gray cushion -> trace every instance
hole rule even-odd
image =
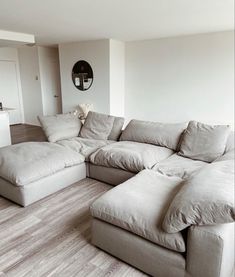
[[[132,141],[157,145],[166,147],[171,149],[176,150],[182,133],[185,129],[187,127],[187,123],[168,124],[162,123],[144,121],[136,120],[131,120],[123,132],[121,136],[120,140],[125,141]]]
[[[194,121],[190,121],[188,126],[183,136],[181,144],[180,149],[179,155],[181,155],[192,159],[205,161],[206,162],[211,162],[213,161],[224,153],[229,133],[230,133],[230,127],[227,125],[217,125],[213,126]]]
[[[135,142],[125,141],[121,141],[105,146],[98,150],[90,156],[90,161],[94,164],[103,166],[108,167],[112,167],[121,169],[136,173],[144,169],[148,168],[148,169],[152,168],[155,164],[173,154],[173,151],[167,148],[153,145]]]
[[[212,225],[233,222],[235,219],[234,196],[234,165],[233,161],[222,161],[206,165],[185,182],[183,186],[177,194],[171,204],[167,212],[163,223],[163,227],[165,231],[172,233],[180,231],[191,225]]]
[[[81,128],[82,124],[78,117],[71,113],[67,113],[69,114],[60,114],[53,116],[38,116],[38,119],[47,138],[49,142],[55,142],[60,140],[67,139],[75,137],[77,137]]]
[[[109,135],[110,134],[113,127],[114,119],[114,117],[105,114],[101,114],[96,112],[92,112],[90,111],[80,132],[80,137],[84,138],[102,140],[107,140]]]
[[[82,154],[85,158],[87,161],[91,154],[100,148],[112,143],[114,143],[114,141],[105,140],[101,140],[89,139],[79,137],[75,137],[75,138],[64,140],[57,142],[58,144],[62,145],[67,148],[77,152],[78,153]]]
[[[0,148],[0,176],[13,184],[19,186],[23,186],[40,179],[51,175],[65,168],[73,166],[84,162],[84,157],[80,154],[54,143],[42,142],[26,142],[2,148]]]
[[[229,135],[227,140],[225,152],[227,152],[233,149],[234,149],[234,131],[231,131]]]
[[[185,252],[185,244],[181,233],[172,234],[168,234],[162,230],[161,224],[166,210],[175,194],[178,190],[181,182],[181,178],[170,178],[149,170],[144,170],[134,177],[122,184],[114,188],[99,198],[91,205],[90,209],[93,216],[114,225],[127,230],[166,248],[181,252]]]
[[[227,152],[223,155],[218,158],[213,162],[216,162],[230,160],[234,160],[235,149],[231,149],[231,150]]]
[[[177,176],[184,179],[187,178],[193,173],[198,170],[202,167],[206,165],[207,163],[202,161],[194,160],[180,156],[176,154],[173,154],[173,155],[166,159],[162,161],[161,161],[154,166],[153,169],[154,170],[162,174],[169,176]]]
[[[121,134],[123,125],[124,125],[124,118],[120,117],[114,117],[114,121],[113,126],[111,132],[108,137],[108,141],[109,140],[117,141],[119,138]]]

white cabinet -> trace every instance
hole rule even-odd
[[[0,111],[0,147],[3,147],[11,144],[10,128],[9,125],[9,115],[7,111]]]

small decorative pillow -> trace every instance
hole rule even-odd
[[[180,231],[191,225],[213,225],[234,222],[235,220],[234,193],[234,164],[232,160],[211,163],[204,167],[187,180],[176,195],[168,209],[163,222],[162,226],[165,231],[169,233],[175,233]]]
[[[78,117],[75,115],[71,113],[66,113],[68,114],[60,114],[53,116],[38,116],[38,119],[43,130],[49,142],[56,142],[60,140],[67,139],[75,137],[77,137],[81,128],[82,124]]]
[[[114,122],[114,117],[108,115],[90,111],[80,132],[80,137],[89,139],[106,140],[107,140],[112,130]]]
[[[143,143],[147,143],[166,147],[170,149],[177,150],[178,144],[181,136],[183,132],[187,126],[187,123],[174,123],[172,124],[153,122],[137,120],[131,120],[123,132],[121,136],[120,140],[125,141],[131,141]]]
[[[227,125],[216,125],[214,126],[201,123],[194,121],[190,121],[182,139],[179,153],[178,154],[185,157],[197,160],[201,160],[207,162],[211,162],[213,161],[224,153],[227,141],[230,131],[230,127]]]

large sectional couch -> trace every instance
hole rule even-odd
[[[196,277],[233,277],[234,263],[234,221],[235,217],[234,204],[234,135],[226,125],[212,126],[192,121],[188,123],[166,124],[132,120],[122,132],[124,119],[116,117],[90,112],[83,126],[74,114],[59,115],[52,117],[40,117],[39,120],[47,137],[49,142],[31,142],[0,148],[0,195],[21,205],[26,206],[36,201],[86,177],[93,178],[116,186],[96,200],[90,207],[92,218],[92,243],[98,247],[149,274],[154,276],[165,277],[191,276]]]

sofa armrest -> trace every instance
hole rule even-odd
[[[188,275],[194,277],[228,277],[232,276],[234,267],[234,223],[227,224],[223,224],[214,226],[193,226],[189,228],[188,234],[187,245],[186,268]]]

